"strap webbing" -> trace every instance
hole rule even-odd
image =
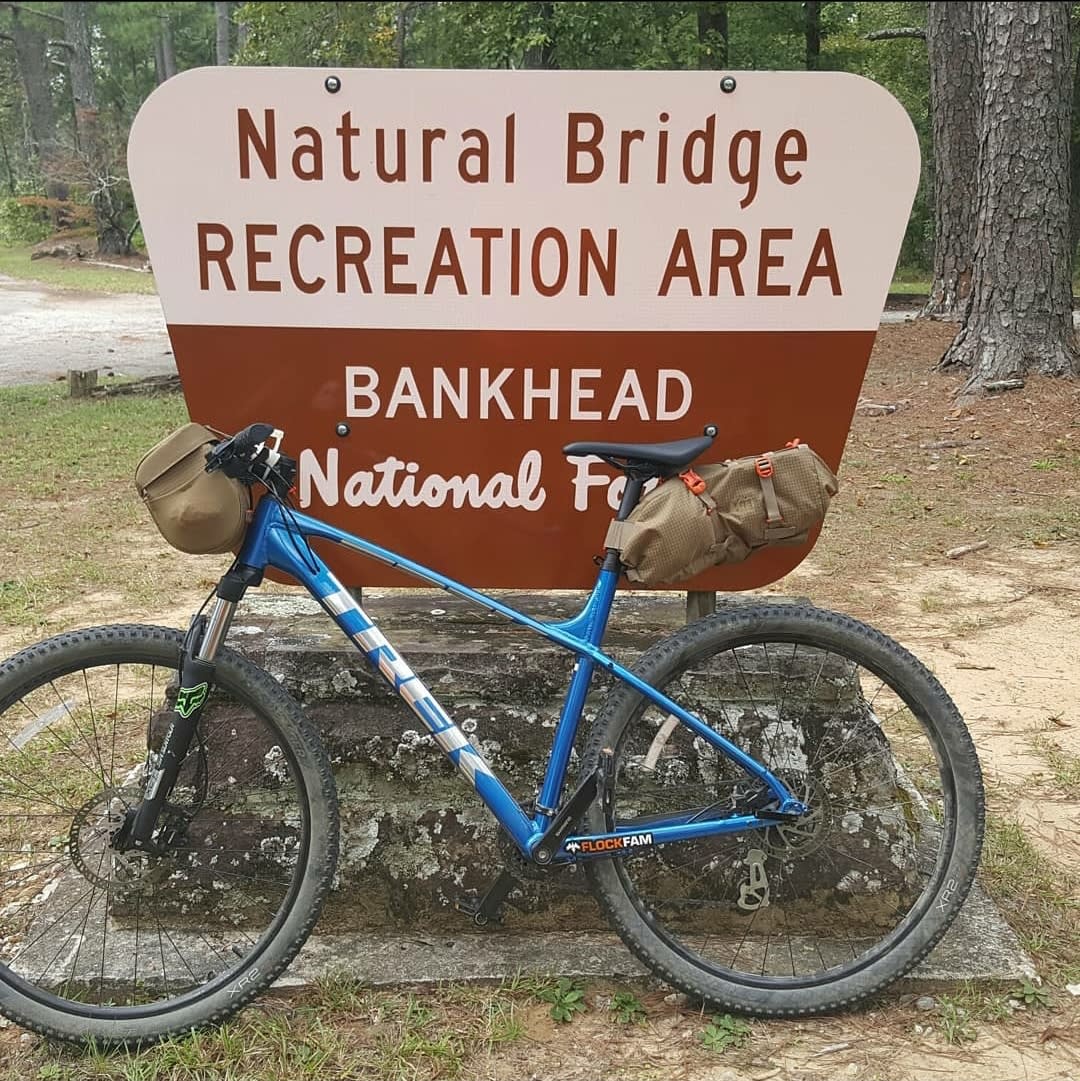
[[[772,476],[762,476],[758,473],[758,478],[761,485],[766,511],[766,522],[768,526],[783,521],[776,494]]]

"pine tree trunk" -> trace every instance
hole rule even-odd
[[[971,287],[971,273],[976,221],[976,166],[978,154],[978,120],[982,94],[980,62],[974,29],[976,3],[971,0],[950,0],[928,4],[927,39],[930,68],[930,95],[934,150],[935,237],[933,279],[929,301],[921,314],[941,319],[959,319]]]
[[[805,31],[806,55],[806,67],[808,71],[818,70],[820,62],[821,28],[820,24],[821,4],[820,0],[805,0],[805,14],[806,18]]]
[[[1078,52],[1074,67],[1070,150],[1070,248],[1071,268],[1075,268],[1080,240],[1080,52]],[[1076,27],[1074,23],[1074,35]]]
[[[216,0],[215,5],[216,45],[216,64],[220,66],[228,65],[230,61],[230,0]]]
[[[155,38],[154,45],[154,58],[155,74],[157,85],[161,85],[166,79],[162,42],[160,35]]]
[[[534,5],[538,10],[539,23],[547,37],[543,43],[528,47],[525,51],[522,63],[524,69],[542,69],[549,70],[556,69],[558,65],[554,58],[554,4],[545,2]]]
[[[76,145],[84,157],[94,161],[98,156],[98,115],[90,49],[90,40],[86,17],[86,6],[78,2],[64,2],[63,9],[66,36],[70,46],[69,72],[73,98],[76,128]]]
[[[81,159],[91,203],[95,211],[98,252],[102,254],[124,254],[127,249],[125,230],[118,224],[111,172],[100,134],[98,110],[92,63],[89,28],[87,22],[87,5],[77,2],[64,2],[63,9],[65,31],[70,48],[69,70],[74,106],[77,148]]]
[[[12,196],[16,194],[16,188],[15,177],[6,141],[4,138],[2,130],[0,130],[0,155],[2,155],[7,176],[7,186],[9,194]]]
[[[942,368],[957,366],[971,369],[962,393],[978,391],[986,381],[1018,376],[1032,370],[1056,376],[1078,373],[1071,305],[1071,261],[1069,257],[1069,153],[1072,71],[1068,4],[1060,2],[1001,2],[977,5],[975,27],[983,75],[979,133],[977,216],[971,286],[962,328],[940,362]]]
[[[406,47],[408,32],[408,18],[410,5],[406,3],[397,3],[395,15],[395,40],[396,64],[398,68],[404,68],[406,64]]]
[[[163,12],[160,16],[162,71],[162,81],[169,79],[177,73],[173,36],[170,17],[167,13]]]
[[[699,69],[722,69],[728,65],[728,15],[726,2],[698,2],[697,7],[698,36],[700,48],[698,63]]]
[[[52,98],[46,49],[47,37],[37,24],[33,13],[23,13],[19,7],[11,7],[11,28],[17,67],[26,99],[31,138],[43,178],[47,197],[54,199],[67,199],[67,184],[60,177],[59,148],[57,140],[56,116]]]

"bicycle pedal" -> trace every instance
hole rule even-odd
[[[455,908],[467,916],[479,927],[501,923],[503,907],[507,897],[517,885],[517,880],[508,870],[503,870],[482,896],[459,897],[455,902]]]
[[[459,896],[454,901],[454,909],[461,913],[480,926],[485,926],[492,923],[497,924],[501,923],[500,914],[488,915],[482,912],[480,895],[475,894],[471,896]]]

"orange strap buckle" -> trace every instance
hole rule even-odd
[[[702,495],[706,490],[706,485],[703,479],[691,468],[678,475],[693,495]]]
[[[755,463],[755,471],[760,478],[772,478],[774,471],[772,461],[766,456],[761,456]]]

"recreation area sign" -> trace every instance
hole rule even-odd
[[[565,460],[560,446],[575,440],[659,441],[697,435],[708,422],[720,426],[712,461],[777,449],[796,436],[839,464],[917,183],[920,157],[911,121],[896,100],[871,81],[840,73],[337,70],[221,67],[183,72],[154,91],[135,120],[128,149],[131,179],[191,417],[226,431],[263,419],[286,429],[286,447],[300,459],[299,501],[313,513],[477,586],[575,589],[586,586],[622,481],[597,459]],[[810,547],[765,552],[694,579],[692,589],[742,589],[772,582],[800,563]],[[404,578],[353,553],[327,552],[338,576],[355,585],[404,584]]]

